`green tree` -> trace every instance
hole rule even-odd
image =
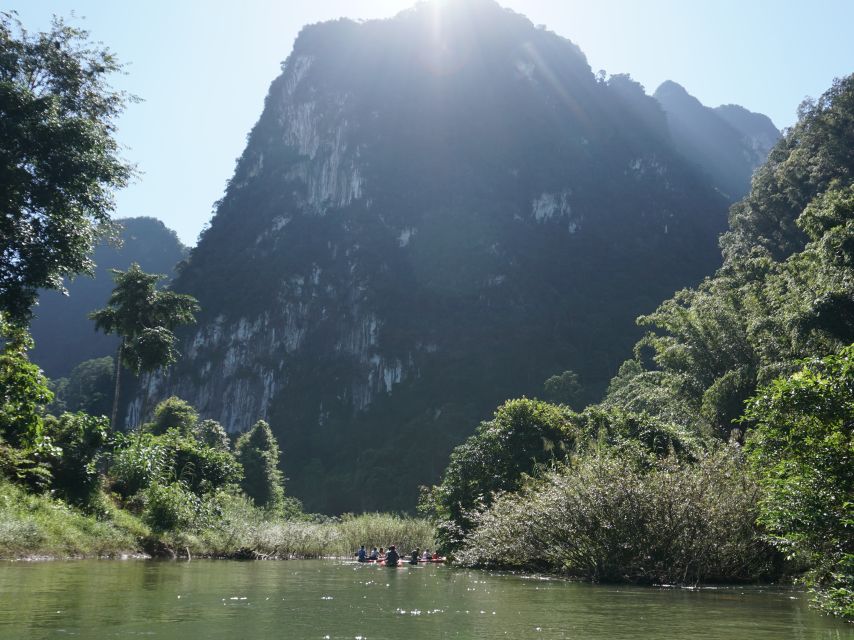
[[[256,505],[271,508],[277,508],[282,504],[284,496],[283,483],[283,476],[278,466],[281,451],[269,425],[264,420],[260,420],[237,439],[235,453],[238,461],[243,466],[244,476],[241,487]]]
[[[2,346],[0,353],[0,438],[15,447],[31,447],[36,445],[42,433],[42,408],[52,400],[53,395],[48,387],[48,382],[38,367],[29,361],[27,351],[32,345],[32,341],[25,329],[6,321],[4,314],[0,311],[0,342]]]
[[[802,249],[808,238],[795,222],[806,206],[835,180],[850,182],[854,163],[851,151],[854,146],[854,74],[834,81],[832,86],[817,100],[805,100],[798,110],[798,123],[790,129],[771,152],[767,161],[754,175],[750,194],[730,210],[730,229],[721,239],[725,262],[733,265],[737,262],[749,263],[751,258],[760,255],[780,261]]]
[[[177,397],[173,396],[160,402],[155,409],[153,422],[146,426],[146,430],[156,435],[162,435],[172,428],[178,429],[183,435],[188,435],[193,431],[198,419],[198,413],[189,403]]]
[[[151,371],[170,365],[176,360],[178,353],[175,347],[176,338],[172,330],[178,326],[195,322],[195,314],[199,309],[196,299],[191,296],[157,288],[157,283],[166,276],[142,272],[138,264],[133,263],[127,271],[113,270],[116,285],[106,307],[90,314],[98,330],[119,335],[121,339],[116,359],[115,384],[111,423],[116,428],[120,385],[120,371],[123,364],[136,373]]]
[[[230,450],[230,441],[227,433],[223,426],[216,420],[207,419],[198,423],[195,428],[196,436],[200,443],[210,447],[224,451]]]
[[[110,87],[106,78],[122,69],[112,53],[89,42],[89,33],[55,18],[49,31],[30,35],[12,13],[0,13],[0,309],[15,323],[27,322],[39,288],[62,289],[62,278],[91,271],[93,266],[89,256],[98,237],[108,229],[113,205],[112,190],[126,185],[132,169],[119,158],[114,133],[116,120],[130,97]]]
[[[471,527],[468,513],[480,505],[489,506],[495,492],[518,490],[523,474],[531,474],[536,466],[556,459],[561,461],[575,444],[576,436],[570,421],[570,412],[564,407],[554,406],[541,401],[522,398],[508,401],[497,409],[492,419],[481,423],[474,434],[453,450],[441,483],[431,492],[438,516],[447,522],[449,528],[444,542],[452,547],[458,536],[452,530],[463,533]]]
[[[750,456],[759,476],[764,493],[759,520],[771,534],[772,541],[788,554],[805,561],[813,567],[808,579],[817,593],[819,604],[830,611],[854,620],[854,344],[837,354],[804,362],[801,370],[789,376],[779,378],[750,400],[746,418],[756,424],[747,443]]]
[[[114,370],[114,362],[111,356],[83,361],[72,369],[69,377],[51,381],[51,387],[55,394],[55,400],[47,409],[58,415],[65,411],[74,412],[80,411],[92,415],[108,415],[110,411]]]
[[[583,389],[578,376],[574,371],[568,370],[560,374],[552,376],[545,381],[544,386],[544,396],[547,401],[554,403],[566,404],[568,406],[577,408]]]

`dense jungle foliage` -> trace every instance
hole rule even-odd
[[[854,75],[836,81],[820,99],[802,104],[797,125],[789,130],[754,176],[750,194],[730,210],[730,229],[722,238],[724,266],[697,288],[683,290],[638,321],[650,331],[635,347],[635,358],[623,364],[601,403],[578,413],[532,400],[509,401],[464,444],[454,450],[441,484],[422,492],[422,508],[437,518],[439,535],[464,564],[549,570],[595,579],[662,583],[763,579],[804,571],[820,607],[848,618],[854,617],[854,112]]]

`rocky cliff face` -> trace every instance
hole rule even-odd
[[[680,85],[668,80],[655,91],[654,96],[660,103],[667,116],[667,123],[674,146],[684,156],[703,170],[722,194],[733,202],[748,194],[752,172],[763,163],[780,137],[780,133],[767,116],[749,111],[738,105],[724,105],[713,109],[703,105]]]
[[[413,507],[418,484],[432,482],[445,465],[448,452],[506,397],[539,393],[546,377],[571,368],[580,373],[590,399],[600,393],[639,335],[633,319],[676,289],[711,273],[718,261],[716,238],[726,223],[726,201],[672,148],[661,107],[625,76],[596,80],[578,47],[487,0],[423,4],[390,20],[359,23],[344,20],[305,27],[272,87],[216,215],[174,286],[198,297],[204,309],[198,326],[184,336],[183,360],[167,374],[151,377],[128,410],[128,422],[135,423],[145,394],[148,407],[166,394],[180,395],[236,432],[265,417],[281,439],[290,492],[305,501],[307,508],[329,511]]]
[[[752,112],[739,105],[728,104],[719,106],[714,109],[715,113],[741,134],[743,142],[746,148],[745,155],[750,158],[754,169],[763,163],[776,143],[780,140],[781,134],[769,117],[763,114]]]

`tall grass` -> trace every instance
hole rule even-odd
[[[61,501],[46,496],[30,494],[21,488],[5,482],[0,482],[0,558],[13,558],[32,556],[62,557],[83,556],[103,556],[137,552],[140,547],[139,541],[148,534],[147,528],[132,515],[118,510],[111,505],[105,504],[99,517],[84,514]]]
[[[354,553],[361,543],[367,546],[387,547],[394,543],[402,554],[416,548],[425,549],[435,549],[434,526],[426,520],[379,513],[375,513],[348,517],[336,526],[339,533],[339,543],[344,546],[337,549],[342,553]]]
[[[217,556],[232,556],[239,552],[248,552],[255,557],[306,558],[352,556],[361,544],[368,546],[387,546],[394,544],[405,553],[414,548],[434,548],[433,526],[426,520],[381,513],[346,516],[339,520],[330,520],[322,523],[298,520],[287,520],[268,516],[253,507],[243,498],[231,496],[223,506],[222,516],[215,525],[185,539],[187,546],[199,553]]]

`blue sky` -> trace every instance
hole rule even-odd
[[[118,194],[116,216],[150,215],[160,218],[191,246],[212,213],[213,203],[221,197],[249,131],[260,114],[266,92],[302,25],[344,16],[361,19],[389,17],[414,3],[410,0],[322,0],[304,1],[240,0],[147,0],[143,2],[79,0],[18,0],[10,3],[30,31],[46,28],[52,14],[84,16],[80,23],[128,64],[127,75],[116,78],[115,85],[140,96],[145,102],[130,105],[120,122],[119,135],[125,158],[137,164],[141,174],[137,182]],[[807,96],[817,97],[830,86],[833,78],[854,72],[854,0],[777,1],[763,0],[499,0],[504,5],[580,45],[594,70],[630,74],[651,92],[665,79],[675,80],[708,106],[735,103],[769,115],[778,127],[793,125],[798,104]]]

